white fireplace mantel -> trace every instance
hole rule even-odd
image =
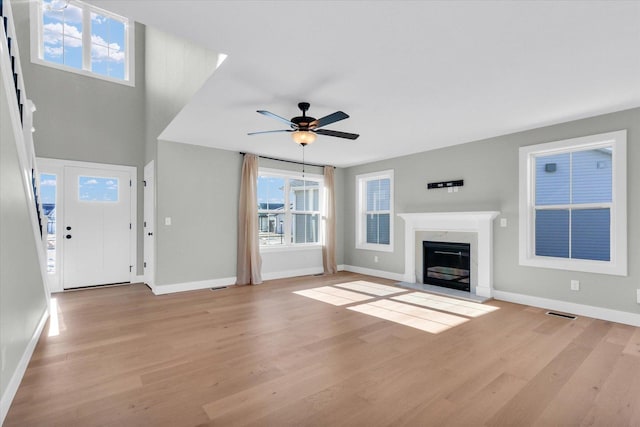
[[[497,211],[473,211],[469,212],[442,212],[408,213],[398,214],[405,222],[405,263],[404,282],[416,283],[415,248],[416,231],[452,231],[477,233],[478,244],[477,249],[478,270],[477,274],[476,295],[491,298],[493,286],[493,220],[501,213]]]

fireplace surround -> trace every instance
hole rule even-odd
[[[497,211],[469,211],[465,212],[441,212],[409,213],[397,214],[405,221],[405,269],[402,281],[409,283],[416,283],[416,231],[455,231],[475,233],[477,237],[477,283],[475,287],[475,295],[491,298],[493,288],[493,220],[501,213]]]

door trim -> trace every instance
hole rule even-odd
[[[151,264],[147,267],[145,263],[143,266],[143,278],[145,283],[153,290],[155,289],[155,268],[156,262],[155,251],[156,253],[155,242],[156,228],[155,224],[156,220],[155,215],[156,207],[155,202],[156,198],[155,189],[155,162],[152,160],[145,165],[143,175],[144,179],[143,198],[143,220],[147,224],[143,223],[143,262]],[[154,233],[148,240],[147,232]]]
[[[137,228],[137,167],[131,166],[109,164],[37,157],[38,173],[55,173],[58,178],[56,198],[56,216],[61,219],[64,218],[64,173],[65,167],[95,168],[128,173],[131,182],[130,193],[130,202],[131,232],[129,238],[131,271],[129,275],[129,279],[131,283],[136,282],[137,274],[137,239],[138,235]],[[62,250],[58,250],[56,256],[56,273],[47,276],[47,282],[50,293],[63,292],[63,277],[64,255]],[[56,227],[56,242],[62,242],[63,227]],[[58,244],[58,248],[63,247]]]

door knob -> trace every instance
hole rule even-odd
[[[72,237],[72,235],[68,234],[64,237],[66,237],[66,239],[71,239]]]
[[[68,231],[70,231],[72,228],[69,226],[67,226],[66,229]]]
[[[153,234],[154,233],[150,232],[149,231],[148,236],[153,236]]]

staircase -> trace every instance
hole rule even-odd
[[[43,213],[39,197],[39,176],[37,168],[33,138],[33,115],[35,107],[32,101],[27,98],[21,67],[19,50],[16,36],[10,0],[0,0],[0,16],[2,20],[2,31],[0,31],[0,56],[3,84],[8,91],[14,94],[7,93],[9,99],[7,103],[12,117],[13,132],[17,146],[19,166],[23,173],[23,179],[27,198],[31,201],[32,222],[34,226],[34,236],[38,241],[38,246],[43,249],[39,253],[41,268],[46,284],[46,237],[43,222]]]

